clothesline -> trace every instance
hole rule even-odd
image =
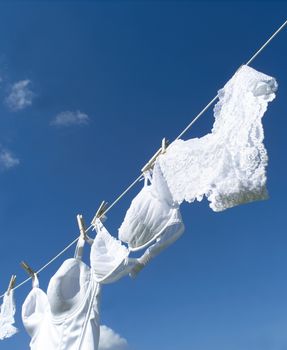
[[[247,62],[245,65],[250,65],[254,60],[268,45],[287,25],[287,19],[269,38],[254,54]],[[180,139],[192,126],[196,122],[214,103],[218,98],[218,93],[194,118],[181,133],[177,136],[175,140]],[[125,195],[127,193],[143,178],[143,174],[140,174],[134,181],[134,182],[127,187],[114,201],[110,206],[103,211],[99,217],[103,216],[111,210]],[[60,252],[39,269],[36,271],[36,275],[40,273],[63,254],[72,246],[78,241],[79,237],[76,238],[69,244]],[[28,282],[32,278],[29,277],[17,285],[12,289],[16,290]],[[86,233],[90,231],[94,224],[91,224],[85,231]],[[3,293],[0,297],[1,298],[5,297]]]
[[[280,31],[282,31],[287,24],[287,19],[270,37],[254,54],[245,64],[246,65],[250,65],[254,60],[263,50],[263,49],[267,47],[270,42],[275,38]],[[177,137],[176,140],[180,139],[190,128],[207,110],[211,107],[218,98],[218,93],[199,113],[187,126]]]

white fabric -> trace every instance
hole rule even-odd
[[[6,292],[3,299],[3,303],[0,308],[0,340],[2,340],[10,337],[17,333],[17,328],[13,326],[14,322],[15,322],[14,317],[16,308],[15,310],[14,294],[12,289],[9,294],[9,296]]]
[[[133,267],[134,263],[128,259],[129,252],[127,248],[118,240],[110,235],[99,219],[97,219],[95,224],[95,228],[97,233],[92,246],[90,256],[91,265],[96,281],[100,283],[111,283],[116,281],[122,277],[128,274]]]
[[[162,235],[157,238],[155,243],[148,247],[144,253],[140,258],[136,259],[136,263],[130,272],[130,276],[134,279],[137,275],[149,262],[177,240],[183,234],[184,230],[184,225],[182,222],[181,217],[177,217],[179,218],[173,222],[175,223],[169,225]],[[178,210],[178,216],[180,213]]]
[[[168,228],[178,223],[179,230],[181,229],[182,221],[178,206],[173,203],[170,193],[166,185],[159,167],[155,167],[152,179],[149,179],[152,184],[148,185],[147,173],[145,176],[145,183],[143,188],[133,200],[130,207],[127,212],[123,222],[119,230],[119,239],[127,243],[128,243],[130,251],[136,251],[145,248],[170,229]]]
[[[99,336],[99,312],[98,307],[99,303],[100,285],[95,282],[92,277],[90,272],[90,268],[79,259],[68,259],[62,265],[55,275],[52,278],[49,284],[47,294],[45,294],[36,284],[27,297],[22,307],[22,319],[25,327],[31,338],[30,346],[31,350],[95,350],[98,348]],[[79,346],[83,327],[86,321],[87,325],[81,349]],[[92,311],[87,321],[86,317],[91,302],[92,304]],[[97,296],[93,299],[94,293]]]
[[[75,251],[74,258],[77,259],[82,260],[83,255],[84,251],[85,240],[81,235],[78,240],[77,245]]]
[[[268,160],[267,153],[263,144],[264,135],[261,120],[267,108],[268,103],[274,99],[277,86],[275,79],[246,66],[242,66],[225,86],[219,92],[219,100],[214,109],[215,120],[211,134],[198,138],[190,139],[186,141],[178,140],[172,143],[168,148],[165,154],[159,156],[157,162],[160,166],[174,201],[180,204],[184,200],[191,202],[202,199],[204,195],[209,199],[211,208],[215,211],[220,211],[240,204],[267,198],[265,169]]]
[[[33,288],[27,297],[22,307],[22,319],[25,327],[31,338],[30,346],[31,350],[97,350],[99,341],[99,304],[101,283],[111,283],[128,274],[135,264],[132,260],[128,259],[128,249],[106,231],[99,219],[96,224],[97,235],[91,249],[91,268],[81,261],[85,241],[80,236],[76,249],[75,258],[67,259],[51,279],[48,287],[47,294],[40,289],[37,275],[33,279]]]

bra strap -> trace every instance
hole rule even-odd
[[[77,350],[81,350],[82,348],[83,342],[86,335],[87,328],[89,321],[91,317],[92,311],[95,301],[95,299],[100,290],[100,285],[101,284],[97,283],[91,279],[90,284],[91,282],[91,287],[92,287],[90,292],[91,294],[91,298],[89,303],[88,308],[84,322],[79,340],[79,344],[78,345]]]
[[[39,281],[36,273],[35,273],[32,278],[32,287],[35,288],[39,288]]]
[[[82,260],[84,247],[85,241],[83,237],[81,236],[79,236],[79,237],[75,251],[74,258],[80,260]]]

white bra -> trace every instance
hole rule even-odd
[[[92,279],[90,268],[78,258],[72,258],[65,261],[56,273],[51,279],[48,287],[47,294],[42,291],[39,287],[37,277],[35,277],[33,284],[33,288],[27,297],[22,307],[22,319],[25,327],[31,338],[30,346],[31,350],[94,350],[98,348],[99,336],[99,305],[100,285]],[[85,330],[84,338],[82,335],[83,329]],[[92,310],[89,309],[92,301]]]
[[[33,279],[33,288],[27,297],[22,307],[22,319],[27,332],[31,338],[30,346],[31,350],[98,350],[100,328],[99,327],[99,309],[100,287],[102,283],[111,283],[128,274],[135,264],[134,260],[128,259],[128,249],[108,233],[98,219],[96,225],[97,234],[92,245],[90,257],[92,269],[81,261],[84,243],[82,237],[78,241],[75,258],[67,259],[51,279],[46,294],[39,287],[37,276]]]
[[[102,284],[112,283],[129,274],[135,265],[135,259],[128,259],[129,253],[127,248],[117,239],[110,235],[99,219],[97,219],[94,226],[96,230],[97,234],[92,245],[90,255],[91,266],[95,280]]]
[[[143,188],[133,200],[130,207],[127,212],[118,234],[119,239],[124,242],[128,243],[130,251],[136,251],[147,247],[159,237],[166,234],[171,226],[174,233],[176,227],[181,232],[183,228],[183,225],[181,216],[178,205],[173,203],[171,195],[162,175],[160,168],[156,165],[153,171],[152,178],[149,173],[145,173],[145,180]],[[148,180],[152,184],[148,185]]]

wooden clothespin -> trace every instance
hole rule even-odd
[[[85,241],[87,238],[85,224],[82,213],[77,215],[77,220],[81,236]]]
[[[93,219],[92,220],[91,224],[94,225],[95,225],[97,219],[104,217],[104,214],[107,209],[108,205],[108,203],[104,201],[103,200],[99,207]]]
[[[168,148],[169,142],[165,137],[162,141],[162,145],[161,147],[146,164],[141,170],[143,173],[148,170],[152,168],[155,162],[159,155],[165,153],[167,146]]]
[[[91,245],[92,245],[93,241],[87,234],[86,226],[84,221],[82,213],[77,215],[77,220],[80,232],[80,234],[81,238],[85,240],[85,241]],[[83,246],[81,249],[83,250]],[[82,251],[80,254],[82,255]]]
[[[33,278],[35,277],[36,273],[26,262],[22,261],[20,264],[23,269],[27,272],[29,276]]]
[[[167,148],[169,145],[169,141],[165,138],[163,138],[162,141],[161,154],[165,153]]]
[[[12,275],[11,277],[7,291],[7,295],[9,295],[11,291],[12,290],[14,289],[16,281],[16,275]]]

